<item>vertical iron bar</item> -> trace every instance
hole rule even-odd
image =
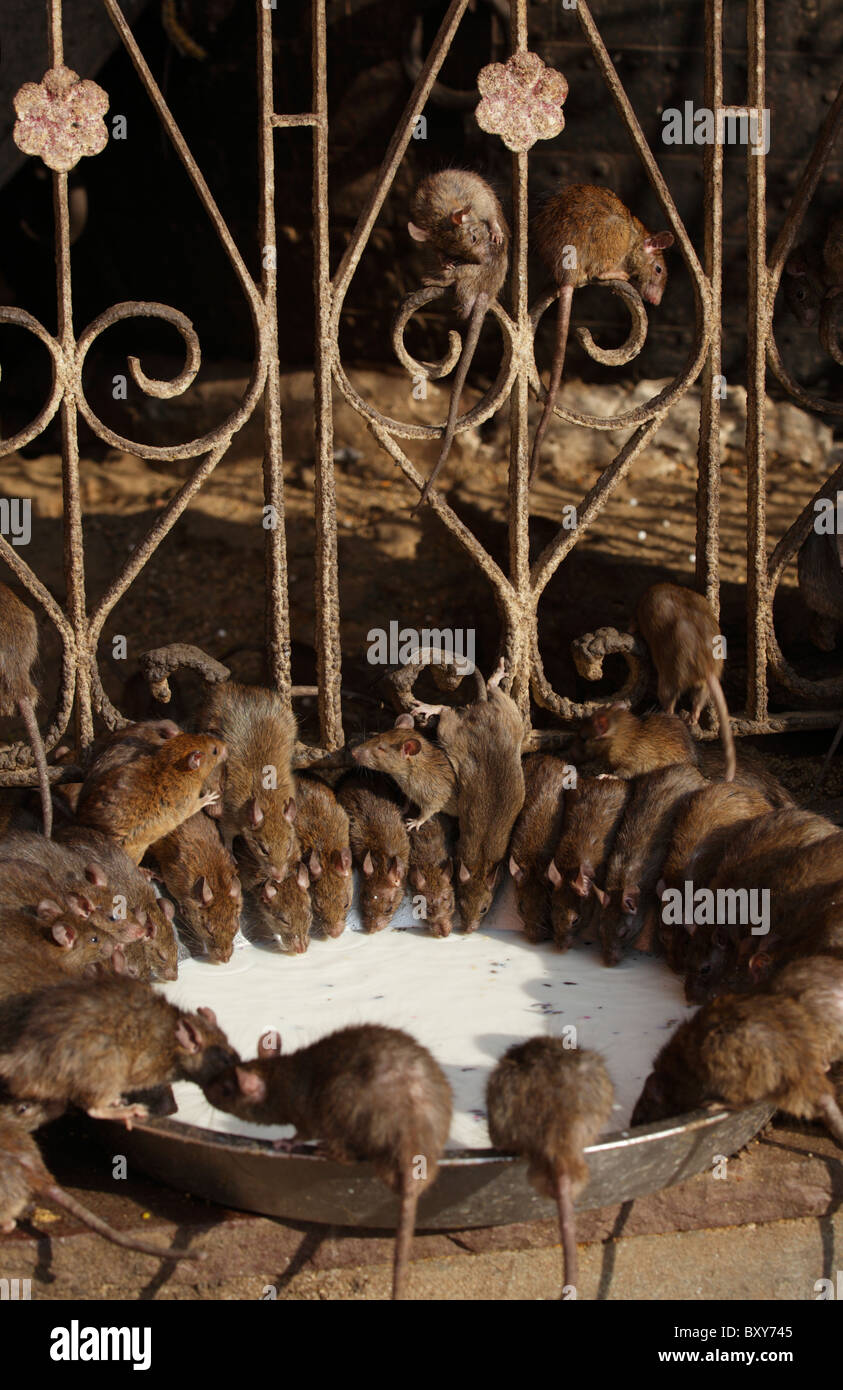
[[[723,210],[723,147],[718,138],[704,147],[704,268],[711,287],[712,335],[701,379],[701,400],[698,471],[696,551],[696,583],[719,615],[719,521],[720,499],[720,379],[722,372],[722,232]],[[706,0],[705,45],[705,79],[704,102],[708,110],[717,113],[723,102],[723,59],[722,46],[723,0]]]
[[[93,722],[91,704],[91,666],[94,656],[89,647],[86,607],[84,550],[79,482],[79,461],[76,399],[66,376],[60,410],[62,437],[63,551],[67,612],[73,631],[77,654],[75,717],[76,742],[80,753],[93,741]],[[57,336],[61,343],[65,364],[74,361],[76,346],[73,325],[67,173],[53,172],[53,189],[57,299]],[[64,65],[62,0],[48,0],[47,11],[49,64],[51,68]]]
[[[749,116],[747,132],[748,190],[747,235],[748,274],[747,335],[747,408],[746,431],[747,489],[747,599],[748,621],[747,646],[747,713],[751,719],[762,721],[767,717],[766,659],[767,653],[767,583],[765,493],[766,478],[765,407],[766,352],[769,323],[767,298],[766,219],[766,170],[764,150],[754,153]],[[747,106],[762,113],[765,102],[765,0],[748,0],[747,15],[748,84]]]
[[[332,364],[338,345],[333,336],[340,326],[333,323],[333,293],[330,277],[328,170],[327,42],[325,0],[312,0],[312,41],[313,109],[317,118],[313,128],[314,291],[316,306],[314,376],[316,419],[316,476],[315,480],[316,538],[315,637],[320,724],[323,747],[333,751],[344,743],[340,695],[341,667],[335,476],[333,454]]]
[[[264,448],[263,469],[265,506],[271,509],[265,535],[265,634],[269,682],[287,699],[291,698],[291,651],[281,413],[278,352],[277,261],[275,202],[275,166],[273,114],[272,41],[272,10],[258,0],[258,69],[260,108],[260,133],[259,166],[261,189],[259,220],[263,307],[259,332],[266,338],[268,362],[264,402]]]
[[[527,621],[534,629],[538,619],[531,602],[529,551],[528,451],[529,435],[529,371],[523,352],[519,356],[519,368],[510,399],[509,541],[510,576],[518,597],[521,614],[517,632],[512,634],[516,655],[516,678],[512,692],[519,705],[526,727],[530,728],[530,675],[532,635],[526,631]],[[528,157],[524,152],[512,155],[513,246],[511,307],[522,344],[529,340],[531,330],[529,314],[528,279]],[[512,52],[528,50],[528,28],[526,0],[511,0]]]

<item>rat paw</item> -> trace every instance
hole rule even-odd
[[[405,821],[405,825],[408,832],[414,831],[421,827],[425,822],[425,818],[417,818],[415,819],[408,819]]]
[[[432,718],[441,714],[445,706],[439,705],[435,706],[414,700],[411,706],[410,712],[414,718],[424,725]]]
[[[132,1130],[132,1121],[136,1119],[141,1120],[149,1118],[149,1110],[145,1105],[136,1103],[127,1105],[122,1104],[119,1100],[111,1104],[87,1109],[87,1113],[90,1117],[111,1120],[123,1120],[127,1130]]]
[[[216,790],[204,794],[200,799],[199,804],[200,809],[213,806],[220,802],[220,792]]]
[[[500,685],[501,682],[506,674],[506,669],[505,660],[502,656],[495,671],[489,679],[487,683],[487,688],[494,688]]]

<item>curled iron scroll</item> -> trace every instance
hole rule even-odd
[[[585,680],[596,681],[603,677],[603,662],[608,655],[621,654],[627,663],[628,675],[626,683],[615,695],[606,697],[600,703],[627,702],[632,708],[643,698],[652,679],[652,668],[646,647],[638,637],[628,632],[621,632],[611,627],[603,627],[592,633],[587,633],[571,641],[571,652],[578,672]]]
[[[820,343],[828,354],[837,364],[843,366],[843,290],[827,294],[821,309],[819,328]]]

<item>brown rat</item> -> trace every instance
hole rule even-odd
[[[509,868],[514,880],[518,909],[527,939],[534,943],[550,936],[550,888],[547,871],[560,837],[567,791],[577,779],[576,769],[550,754],[534,753],[523,759],[525,794],[524,804],[513,829],[510,844]]]
[[[183,732],[173,720],[165,719],[143,721],[129,724],[96,741],[85,763],[85,778],[94,778],[155,751],[171,738]]]
[[[360,913],[364,930],[368,932],[383,930],[398,911],[404,895],[410,856],[410,845],[401,812],[402,800],[388,777],[376,774],[352,773],[341,781],[337,789],[337,798],[349,817],[350,841],[353,861],[360,871]]]
[[[443,750],[415,729],[412,715],[404,714],[399,716],[394,727],[370,738],[351,750],[352,759],[362,767],[386,774],[392,778],[419,810],[406,821],[408,830],[415,831],[438,812],[456,816],[458,805],[457,783],[454,768]]]
[[[678,700],[689,690],[693,696],[691,722],[697,725],[707,699],[711,699],[716,709],[726,761],[725,781],[734,781],[736,766],[735,750],[728,710],[720,679],[724,664],[722,656],[716,654],[722,641],[717,620],[707,600],[701,595],[686,587],[668,583],[660,583],[649,587],[637,606],[637,623],[649,649],[658,677],[658,696],[664,710],[672,715]]]
[[[490,1076],[486,1094],[489,1130],[495,1148],[521,1154],[528,1158],[528,1178],[540,1194],[556,1201],[564,1256],[564,1283],[561,1298],[571,1288],[576,1298],[577,1254],[573,1200],[589,1177],[583,1150],[593,1143],[609,1118],[614,1100],[614,1088],[602,1057],[597,1052],[568,1048],[561,1038],[536,1037],[508,1049]]]
[[[631,1117],[633,1126],[671,1118],[705,1106],[720,1103],[736,1110],[765,1100],[797,1118],[822,1119],[843,1146],[843,1121],[827,1071],[843,1050],[843,960],[818,957],[816,973],[807,985],[803,962],[791,977],[786,976],[779,992],[748,995],[723,994],[702,1007],[691,1019],[683,1023],[660,1051]],[[817,1011],[817,987],[824,974],[827,984],[822,993],[823,1008]]]
[[[295,780],[297,809],[296,828],[303,858],[308,868],[311,881],[310,894],[315,922],[328,937],[336,938],[344,931],[353,893],[352,862],[348,816],[330,787],[314,778],[299,776]]]
[[[439,256],[439,273],[427,283],[452,285],[460,316],[469,321],[453,382],[448,416],[436,465],[421,494],[417,508],[425,502],[450,451],[458,419],[460,399],[488,307],[499,293],[507,274],[509,233],[498,198],[488,184],[479,175],[460,169],[447,169],[427,176],[416,188],[408,230],[415,241],[427,243]]]
[[[424,899],[424,920],[433,937],[446,938],[452,932],[455,910],[455,898],[453,884],[453,823],[441,815],[433,815],[409,836],[409,860],[408,883],[413,897],[420,896]]]
[[[141,869],[110,836],[89,827],[75,825],[61,826],[56,834],[62,848],[73,855],[84,873],[87,893],[104,912],[113,914],[119,919],[123,915],[140,923],[146,931],[142,940],[128,947],[126,954],[131,965],[141,969],[141,977],[174,981],[178,972],[178,944],[173,927],[175,912],[169,898],[157,896],[146,871]]]
[[[20,960],[24,965],[27,979],[37,983],[43,968],[51,975],[57,965],[65,976],[82,977],[92,965],[120,971],[126,968],[124,950],[107,932],[70,917],[41,917],[23,910],[4,909],[0,929],[0,969],[5,970],[7,964]]]
[[[57,1184],[55,1179],[45,1166],[36,1142],[22,1123],[0,1115],[0,1232],[7,1233],[14,1229],[17,1219],[36,1201],[58,1207],[104,1238],[121,1247],[169,1261],[186,1259],[195,1260],[203,1257],[198,1253],[169,1250],[116,1230],[91,1212]]]
[[[313,918],[310,873],[304,861],[290,863],[285,874],[264,879],[248,864],[244,865],[244,931],[249,938],[257,941],[276,940],[284,951],[294,955],[305,953],[308,947]]]
[[[799,592],[810,613],[808,635],[815,646],[828,653],[835,650],[843,627],[843,534],[820,533],[812,529],[800,549],[797,563]]]
[[[208,1008],[186,1013],[143,984],[123,975],[87,983],[67,982],[6,1000],[0,1007],[0,1075],[13,1095],[32,1099],[73,1102],[94,1118],[123,1119],[129,1127],[133,1118],[146,1118],[145,1107],[121,1102],[124,1093],[182,1079],[203,1082],[240,1059]]]
[[[695,763],[693,742],[682,720],[671,714],[654,712],[639,718],[623,705],[617,703],[599,708],[580,725],[579,738],[586,762],[593,761],[617,776],[631,778],[675,763]]]
[[[464,930],[475,931],[491,905],[501,862],[505,856],[513,827],[524,802],[525,791],[521,756],[524,728],[518,705],[499,687],[506,674],[503,659],[483,692],[483,697],[464,707],[414,705],[414,713],[424,718],[438,713],[437,740],[456,773],[458,831],[456,893]]]
[[[0,717],[13,717],[19,714],[25,725],[38,778],[41,800],[44,836],[49,838],[52,831],[52,804],[45,749],[35,714],[35,708],[40,697],[32,677],[32,671],[38,660],[38,636],[35,615],[5,584],[0,583]]]
[[[439,1161],[448,1138],[452,1113],[452,1092],[444,1074],[428,1050],[403,1031],[371,1024],[340,1029],[288,1055],[278,1055],[261,1040],[258,1060],[231,1067],[203,1087],[212,1106],[255,1123],[296,1125],[296,1134],[289,1146],[306,1139],[319,1139],[319,1152],[336,1163],[371,1162],[380,1178],[399,1195],[401,1205],[396,1238],[392,1298],[404,1297],[408,1259],[414,1230],[418,1197],[437,1177]]]
[[[259,687],[248,687],[227,681],[212,688],[198,719],[200,727],[213,730],[224,739],[228,750],[220,827],[226,847],[231,851],[235,837],[241,837],[255,862],[284,876],[291,860],[300,856],[294,825],[296,807],[292,762],[296,738],[296,724],[293,714],[277,692]]]
[[[533,221],[534,244],[559,290],[556,342],[552,370],[543,412],[534,438],[530,467],[530,480],[534,476],[540,453],[540,446],[554,408],[562,377],[574,290],[592,281],[632,281],[644,300],[658,306],[667,283],[667,270],[662,251],[673,245],[674,237],[669,230],[652,235],[610,189],[577,184],[565,187],[547,200]]]
[[[86,778],[77,806],[77,823],[111,834],[135,863],[139,863],[150,846],[211,802],[219,800],[219,791],[205,791],[206,784],[219,763],[227,757],[226,745],[216,736],[205,734],[179,734],[166,740],[153,752],[141,755],[98,776]]]
[[[176,901],[182,926],[191,943],[211,963],[223,963],[230,960],[240,919],[242,892],[235,861],[223,844],[215,824],[200,812],[185,821],[175,830],[155,843],[151,853],[160,870],[167,890]]]
[[[551,890],[551,924],[554,941],[561,951],[569,948],[575,934],[586,927],[599,903],[607,901],[603,886],[609,858],[631,791],[630,780],[610,776],[588,777],[579,775],[576,786],[567,793],[561,835],[548,866],[547,875]]]
[[[602,957],[605,965],[616,965],[624,953],[644,931],[639,949],[652,949],[652,930],[655,926],[658,903],[656,889],[668,851],[676,818],[688,797],[703,785],[703,777],[696,768],[687,764],[675,764],[643,775],[634,781],[631,797],[618,830],[606,873],[605,888],[609,900],[601,908],[598,923]]]

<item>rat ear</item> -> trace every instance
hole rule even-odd
[[[67,899],[68,905],[73,914],[79,917],[86,919],[91,915],[94,910],[94,904],[85,896],[78,894],[69,894]]]
[[[125,954],[120,945],[114,947],[110,960],[111,967],[113,972],[119,975],[127,973],[127,962]]]
[[[454,225],[461,226],[469,217],[471,209],[470,204],[451,213],[451,220]]]
[[[610,721],[608,713],[596,713],[592,719],[592,727],[594,736],[599,738],[605,736],[609,730]]]
[[[282,1050],[282,1041],[280,1033],[276,1030],[270,1030],[260,1036],[258,1040],[257,1053],[259,1058],[263,1058],[275,1056],[280,1054]]]
[[[410,871],[411,885],[419,890],[423,889],[426,885],[426,877],[419,869],[414,869]]]
[[[593,884],[593,890],[601,907],[605,909],[609,902],[609,893]]]
[[[297,813],[297,804],[294,798],[289,798],[285,804],[283,810],[284,817],[291,825],[294,821]]]
[[[195,1024],[189,1017],[181,1015],[175,1029],[175,1038],[179,1048],[191,1054],[197,1053],[200,1049],[202,1042],[202,1036]]]
[[[548,865],[546,875],[553,888],[557,889],[561,887],[563,883],[563,877],[556,864],[552,858]]]
[[[36,910],[38,917],[50,921],[62,915],[62,907],[52,899],[44,898],[39,901]]]
[[[212,1026],[219,1026],[215,1012],[209,1007],[205,1006],[201,1006],[197,1008],[197,1014]]]
[[[198,749],[194,749],[189,753],[187,760],[188,767],[193,770],[197,770],[201,767],[203,760],[203,755],[202,751]]]
[[[307,861],[310,876],[314,881],[319,879],[322,875],[322,866],[315,848],[314,847]],[[300,870],[299,872],[299,882],[300,880]]]
[[[390,882],[394,886],[399,886],[403,876],[401,863],[398,856],[392,856],[388,867],[387,876]]]
[[[193,888],[193,896],[207,907],[214,900],[214,894],[210,884],[206,876],[202,875],[196,881]]]
[[[644,249],[649,253],[659,252],[669,248],[673,245],[675,239],[673,233],[669,231],[664,231],[656,234],[648,236],[644,241]]]
[[[408,221],[407,226],[410,235],[416,242],[426,242],[429,238],[429,233],[419,227],[411,221]]]
[[[421,742],[417,739],[408,739],[403,742],[401,751],[404,758],[416,757],[421,750]]]
[[[235,879],[232,883],[229,890],[229,896],[236,900],[241,899],[241,890],[239,880]]]
[[[76,930],[71,926],[67,925],[62,922],[55,922],[51,930],[52,937],[62,949],[71,949],[75,944],[77,937]]]
[[[661,901],[666,891],[666,883],[664,878],[660,878],[657,883],[655,891],[657,898]]]
[[[351,873],[352,863],[351,849],[346,846],[339,850],[334,850],[331,855],[331,865],[335,872],[344,877],[348,877]]]
[[[299,887],[303,891],[308,891],[310,880],[307,867],[304,862],[300,862],[296,874],[296,881]],[[321,875],[321,866],[320,873]]]
[[[368,850],[362,864],[363,873],[368,877],[372,875],[374,871],[374,866],[371,854]]]
[[[250,797],[246,804],[246,809],[250,825],[254,828],[258,828],[264,822],[264,813],[256,797]]]
[[[640,898],[640,889],[638,885],[624,888],[622,896],[622,906],[623,912],[633,914],[637,912]]]
[[[592,881],[589,875],[590,866],[583,863],[581,863],[578,868],[577,876],[572,880],[572,888],[578,895],[584,898],[588,896],[592,885]]]
[[[469,881],[471,877],[471,872],[462,860],[460,861],[459,868],[459,878],[460,882],[464,883]]]
[[[266,1098],[266,1085],[261,1075],[243,1066],[236,1066],[235,1071],[241,1096],[253,1103],[262,1103]]]
[[[413,717],[408,711],[399,715],[395,721],[394,727],[399,728],[408,728],[412,729],[415,727]]]
[[[156,899],[167,921],[173,923],[175,916],[175,909],[171,900],[164,897]]]
[[[509,860],[509,871],[516,884],[521,884],[526,876],[526,870],[520,866],[512,854]]]
[[[84,873],[89,882],[98,887],[105,887],[107,884],[107,877],[105,872],[99,864],[93,863],[89,863],[85,868]]]

